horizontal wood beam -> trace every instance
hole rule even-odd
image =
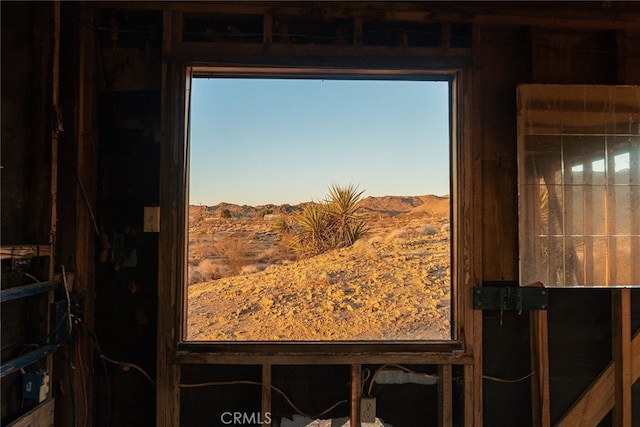
[[[622,17],[610,18],[585,17],[584,19],[579,19],[567,17],[551,16],[532,16],[531,11],[519,11],[519,14],[509,15],[492,15],[488,14],[478,15],[473,18],[474,23],[483,25],[520,26],[547,27],[571,29],[582,29],[591,31],[598,30],[638,30],[640,17],[640,14],[635,13],[628,16],[624,20]]]
[[[315,364],[332,365],[355,364],[385,364],[389,363],[404,364],[438,364],[469,365],[474,363],[473,357],[467,354],[447,353],[417,353],[413,354],[385,353],[376,354],[348,353],[331,355],[327,354],[273,354],[229,353],[198,353],[191,351],[179,352],[172,363],[187,364],[224,364],[249,365],[269,363],[275,365],[298,365]]]
[[[446,4],[436,5],[427,3],[379,2],[363,1],[322,3],[324,2],[236,2],[194,1],[190,2],[134,1],[125,2],[113,1],[91,1],[91,6],[97,9],[109,9],[149,11],[171,10],[193,14],[202,13],[258,15],[264,14],[303,17],[330,19],[364,18],[378,21],[433,22],[473,22],[485,25],[509,25],[572,28],[591,30],[637,30],[640,19],[640,9],[626,5],[628,10],[615,10],[615,2],[613,10],[560,7],[529,8],[521,7],[507,9],[480,2],[473,2],[466,6],[457,4],[452,6]]]
[[[0,247],[0,259],[24,259],[38,257],[47,257],[52,254],[51,245],[47,244],[43,245],[37,244],[32,245],[26,245],[4,246]]]
[[[417,69],[442,70],[453,70],[471,66],[471,49],[466,48],[414,47],[370,46],[299,45],[274,43],[267,45],[258,43],[180,42],[172,44],[170,51],[166,58],[168,61],[187,62],[204,65],[211,64],[243,66],[270,66],[305,67],[350,68],[387,69],[391,68],[405,70]]]

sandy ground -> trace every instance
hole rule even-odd
[[[295,341],[426,340],[449,339],[450,335],[450,245],[447,219],[439,212],[435,215],[423,206],[392,216],[379,216],[372,223],[372,232],[353,246],[333,251],[310,258],[294,261],[285,259],[258,267],[242,268],[245,273],[190,285],[188,291],[187,339],[198,341]],[[224,235],[239,235],[244,239],[247,233],[264,248],[275,240],[262,223],[229,219],[217,224],[227,230]]]

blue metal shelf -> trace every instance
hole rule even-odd
[[[30,365],[31,364],[45,358],[51,354],[53,354],[57,347],[56,345],[46,345],[42,347],[6,362],[0,366],[0,377],[3,377]]]
[[[55,290],[60,283],[57,281],[48,281],[15,287],[3,290],[0,293],[0,302],[4,302],[40,294]]]

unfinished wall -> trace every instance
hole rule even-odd
[[[1,190],[2,198],[1,233],[3,251],[1,280],[3,290],[47,280],[49,264],[47,257],[23,258],[17,255],[12,257],[10,247],[28,244],[48,247],[50,227],[51,201],[50,191],[51,177],[50,95],[51,91],[50,73],[52,53],[50,49],[52,29],[51,8],[41,4],[41,8],[28,7],[22,4],[2,3],[2,58],[1,89],[2,103]],[[2,318],[2,364],[45,344],[47,337],[47,299],[46,294],[3,302],[1,310]],[[22,377],[20,371],[3,376],[0,389],[2,395],[0,424],[35,406],[37,402],[32,399],[21,399]],[[31,365],[29,370],[47,369],[46,360]]]
[[[62,44],[67,56],[62,60],[62,106],[65,128],[60,148],[61,162],[59,197],[59,263],[92,265],[80,284],[88,291],[87,326],[92,334],[83,335],[84,354],[96,356],[84,378],[66,379],[79,355],[64,347],[56,354],[58,371],[54,391],[59,401],[56,411],[61,424],[86,418],[90,424],[128,426],[155,425],[157,387],[135,369],[104,362],[99,355],[139,365],[155,379],[159,256],[158,234],[142,232],[143,207],[159,205],[161,133],[162,38],[169,22],[163,18],[161,4],[122,7],[115,3],[80,13],[78,3],[63,4]],[[516,18],[490,19],[499,12],[489,6],[481,10],[470,8],[462,15],[471,23],[460,31],[462,41],[471,43],[472,61],[465,66],[472,76],[470,131],[480,167],[480,202],[474,214],[481,229],[480,255],[484,286],[516,286],[518,270],[516,127],[516,86],[521,83],[640,84],[640,31],[602,24],[567,26],[555,18],[524,22]],[[2,245],[47,241],[49,230],[49,144],[50,133],[49,88],[51,13],[41,4],[2,2]],[[555,289],[550,291],[549,326],[550,424],[558,422],[612,359],[612,290]],[[532,413],[530,320],[527,312],[489,310],[482,313],[483,420],[485,425],[531,425],[534,421]],[[274,366],[273,383],[311,414],[349,397],[350,365]],[[242,385],[181,389],[179,419],[187,426],[205,425],[223,411],[235,408],[239,401],[260,402],[260,386]],[[428,420],[430,426],[438,421],[438,397],[436,388],[386,386],[379,390],[381,416],[397,427],[416,425],[415,420]],[[2,361],[29,343],[45,308],[39,307],[30,313],[25,306],[2,308]],[[183,367],[181,382],[236,380],[262,381],[260,366],[239,364],[211,365],[194,364]],[[2,382],[2,423],[20,413],[18,376]],[[452,425],[464,425],[463,367],[455,367]],[[632,291],[632,332],[640,329],[640,292]],[[136,250],[136,260],[113,258],[110,245],[122,240],[125,253]],[[273,414],[288,415],[295,413],[288,403],[273,394]],[[89,381],[89,403],[78,403],[80,390],[81,380]],[[634,421],[640,420],[640,391],[636,385],[633,396]],[[3,266],[2,286],[22,280]],[[416,64],[424,58],[397,54],[398,64]],[[349,404],[342,404],[328,414],[335,417],[349,416]],[[346,56],[356,66],[375,65],[375,61]],[[194,26],[209,19],[195,12],[189,18]],[[262,21],[237,19],[236,25],[253,27]],[[309,20],[319,19],[320,9],[308,6]],[[253,51],[257,62],[269,62],[267,53]],[[459,13],[458,7],[440,6],[440,13]],[[608,414],[599,425],[613,425],[613,414]],[[374,22],[385,13],[369,12]],[[93,51],[93,57],[81,57],[80,52]],[[96,232],[88,206],[94,209]],[[423,48],[437,42],[425,38]],[[78,183],[86,185],[87,200]],[[82,131],[82,122],[95,124]],[[73,167],[80,158],[79,176]],[[435,364],[421,367],[436,372]],[[237,54],[230,48],[226,60]],[[95,97],[82,91],[94,89]],[[317,31],[328,31],[318,23]]]

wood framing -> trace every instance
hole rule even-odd
[[[163,137],[161,155],[161,165],[168,172],[160,176],[161,211],[159,245],[159,277],[164,278],[160,283],[158,294],[159,303],[158,330],[157,387],[157,403],[156,414],[158,426],[171,426],[180,424],[180,365],[171,363],[176,350],[177,334],[179,327],[177,313],[181,308],[176,286],[170,285],[182,281],[181,271],[177,270],[178,260],[182,259],[180,244],[172,239],[180,239],[184,216],[180,211],[177,201],[181,179],[179,175],[183,158],[179,151],[182,130],[178,124],[180,115],[175,112],[176,103],[173,99],[177,94],[175,70],[171,72],[172,65],[163,60],[162,73],[161,121]],[[171,47],[173,14],[167,11],[163,15],[163,57],[167,55]]]
[[[612,361],[569,410],[556,425],[558,427],[570,427],[578,425],[585,426],[596,426],[615,406],[616,371],[615,362]],[[640,331],[634,335],[631,345],[631,379],[633,383],[640,378]]]
[[[631,330],[631,291],[628,287],[624,289],[616,289],[612,291],[612,344],[613,362],[615,367],[614,420],[614,425],[622,427],[631,427],[632,423],[632,386],[635,381],[632,377],[632,353]]]
[[[261,412],[263,419],[267,419],[266,414],[271,413],[272,397],[272,368],[271,364],[263,364],[261,368],[262,368],[262,377],[261,381],[262,385],[262,391]],[[269,427],[271,426],[271,422],[266,422],[265,420],[264,426]]]
[[[162,107],[163,135],[161,193],[160,273],[158,352],[158,425],[173,425],[179,421],[180,369],[181,364],[260,364],[263,368],[262,411],[267,412],[271,397],[267,390],[271,379],[267,372],[273,364],[352,364],[352,419],[357,421],[361,363],[391,363],[436,364],[445,382],[440,389],[440,424],[446,426],[452,424],[452,365],[464,365],[465,425],[478,426],[482,424],[482,369],[479,363],[482,345],[481,312],[473,310],[472,287],[480,282],[478,271],[481,261],[478,257],[480,219],[471,213],[479,211],[479,163],[472,147],[471,98],[470,49],[451,47],[451,25],[444,26],[445,46],[439,48],[371,46],[362,46],[362,19],[353,14],[356,30],[353,46],[275,45],[272,13],[263,11],[263,44],[186,43],[181,37],[185,22],[182,10],[164,11]],[[317,77],[336,71],[350,75],[407,76],[412,74],[425,76],[431,73],[452,79],[452,158],[457,160],[452,169],[454,239],[456,251],[451,256],[457,282],[452,293],[452,311],[455,340],[439,343],[416,344],[412,351],[403,350],[403,345],[351,343],[334,350],[330,344],[319,345],[308,352],[306,344],[281,346],[270,344],[249,352],[237,351],[232,348],[207,350],[206,344],[196,351],[191,347],[197,343],[183,343],[181,334],[185,324],[184,266],[179,263],[184,259],[186,207],[180,205],[184,198],[184,183],[188,181],[188,156],[185,144],[189,112],[185,105],[190,95],[183,79],[189,80],[189,67],[223,66],[230,62],[237,70],[245,60],[248,72],[266,67],[282,67],[282,74],[289,74],[296,65]],[[313,68],[314,63],[333,65]]]
[[[438,388],[438,405],[439,409],[438,424],[439,427],[451,427],[453,424],[453,397],[452,388],[453,384],[452,365],[438,365],[438,372],[439,379]]]
[[[535,372],[532,382],[532,418],[534,426],[543,427],[548,427],[551,425],[550,404],[549,375],[549,357],[548,334],[548,322],[546,310],[537,310],[530,313],[531,367]]]

